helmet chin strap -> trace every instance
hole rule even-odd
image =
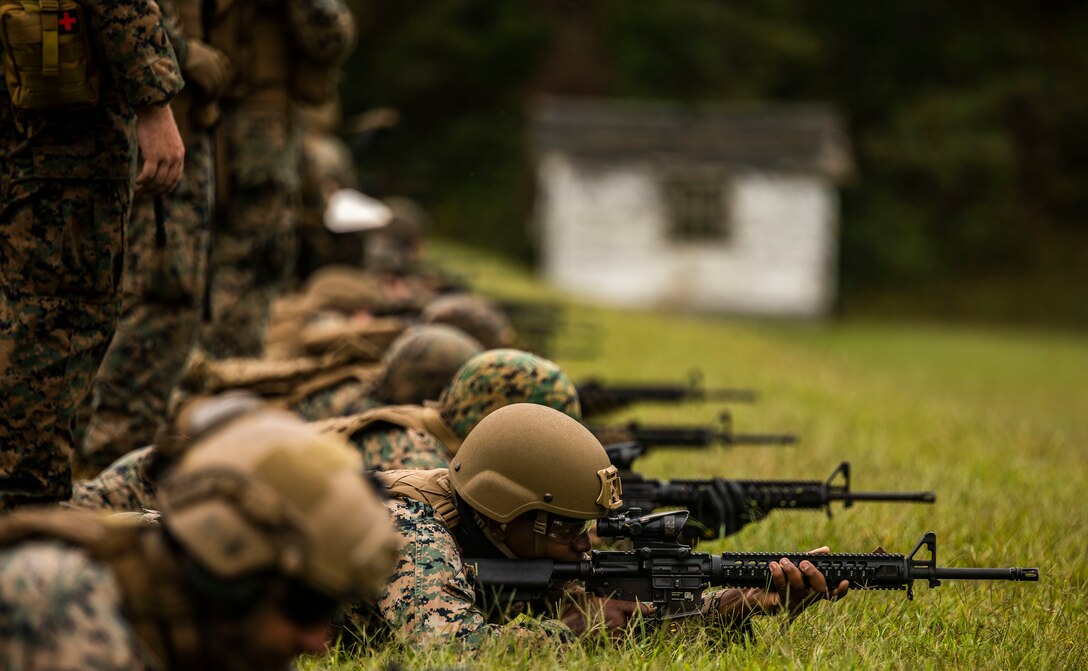
[[[548,513],[543,510],[538,510],[536,518],[533,525],[534,539],[534,558],[541,558],[545,557],[546,536],[547,530]]]
[[[511,559],[518,559],[519,557],[513,553],[507,545],[496,537],[487,523],[479,514],[473,511],[473,519],[484,535],[502,554]]]
[[[531,558],[545,558],[546,546],[546,534],[548,514],[545,510],[539,510],[533,525],[534,539],[534,554]],[[477,513],[473,511],[474,520],[485,536],[502,554],[511,559],[517,559],[524,558],[517,555],[501,540],[496,537],[492,531],[489,524]],[[500,526],[505,529],[505,523]]]

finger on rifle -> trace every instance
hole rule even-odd
[[[805,587],[805,583],[804,576],[797,566],[788,559],[784,557],[780,561],[786,576],[790,584],[790,588],[797,594],[802,594]]]
[[[835,590],[831,594],[831,599],[836,600],[840,599],[846,596],[849,590],[849,586],[850,584],[848,580],[843,580]]]
[[[772,561],[768,565],[771,575],[772,583],[775,590],[785,596],[787,585],[787,579],[780,564],[777,562]]]
[[[808,554],[830,554],[830,548],[827,546],[821,546],[821,547],[808,551]]]
[[[830,598],[830,595],[825,577],[813,564],[806,560],[799,564],[800,569],[808,579],[808,583],[813,592],[823,598]]]

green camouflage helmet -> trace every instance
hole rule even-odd
[[[472,357],[482,352],[483,348],[477,341],[458,329],[450,326],[436,324],[413,326],[400,335],[390,346],[381,360],[382,369],[374,391],[374,398],[385,405],[421,404],[427,400],[437,400],[442,391],[462,365]]]
[[[562,371],[551,361],[530,353],[513,349],[495,349],[486,351],[473,357],[462,366],[439,399],[439,410],[444,423],[463,440],[484,417],[499,408],[516,403],[529,403],[550,407],[580,421],[581,413],[576,388]]]
[[[483,298],[468,294],[453,294],[440,297],[428,303],[421,314],[421,322],[432,324],[440,323],[456,327],[476,339],[487,349],[508,347],[514,342],[515,332],[506,315],[495,305]]]

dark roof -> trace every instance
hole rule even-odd
[[[831,106],[822,104],[752,104],[683,106],[679,103],[591,98],[543,98],[530,108],[537,152],[560,151],[584,159],[604,161],[675,161],[736,165],[783,171],[817,172],[837,179],[848,176],[852,169],[848,140],[839,116]]]

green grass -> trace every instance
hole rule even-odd
[[[779,512],[729,538],[700,546],[700,551],[806,549],[826,544],[836,551],[870,552],[879,545],[891,552],[909,552],[925,531],[936,531],[940,566],[1039,566],[1041,583],[947,583],[933,590],[918,582],[914,602],[900,592],[854,592],[843,602],[815,606],[791,624],[782,618],[760,618],[758,638],[747,645],[721,645],[700,632],[655,637],[618,646],[585,645],[529,651],[502,641],[473,656],[400,650],[305,663],[304,669],[375,668],[395,659],[408,668],[569,668],[612,669],[787,668],[1088,669],[1088,517],[1086,449],[1088,445],[1088,339],[1082,336],[955,328],[921,324],[850,321],[820,324],[766,323],[686,315],[622,312],[568,302],[574,319],[596,323],[600,344],[597,360],[556,360],[576,380],[591,374],[618,380],[682,380],[690,368],[702,369],[708,385],[752,387],[761,391],[759,404],[732,406],[736,430],[798,433],[800,447],[656,451],[635,464],[639,471],[654,477],[823,478],[843,459],[853,463],[854,489],[937,490],[936,505],[859,504],[828,519],[821,512]],[[443,265],[468,275],[475,286],[495,295],[564,300],[519,270],[456,246],[443,245],[431,252]],[[719,408],[712,404],[637,407],[614,418],[677,423],[712,423]]]

